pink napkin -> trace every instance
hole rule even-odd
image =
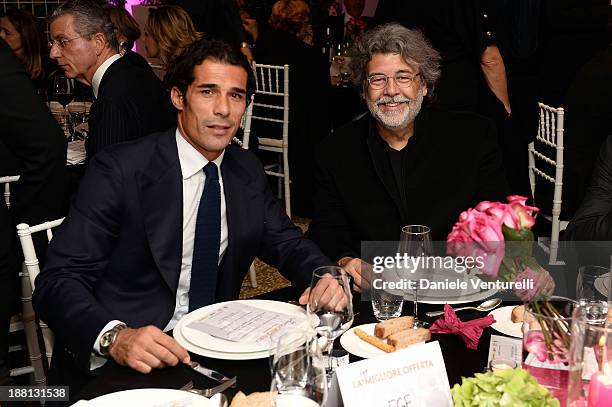
[[[466,322],[462,322],[457,316],[453,308],[449,305],[445,304],[444,309],[445,313],[444,316],[435,321],[430,330],[433,333],[450,333],[459,335],[464,341],[469,349],[476,349],[484,328],[488,327],[496,322],[492,315]]]

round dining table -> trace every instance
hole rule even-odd
[[[71,403],[83,399],[89,400],[108,393],[137,388],[165,388],[178,389],[193,381],[193,388],[202,389],[212,387],[218,384],[182,364],[172,367],[155,370],[148,374],[143,374],[110,361],[97,371],[97,375],[85,386],[77,392],[71,392],[70,397]],[[483,371],[487,363],[491,333],[502,335],[489,327],[484,329],[476,350],[468,349],[460,336],[449,334],[432,334],[431,340],[439,342],[443,355],[450,386],[461,382],[461,376],[470,377],[479,372]],[[247,394],[257,391],[266,391],[270,389],[271,376],[268,358],[238,361],[214,359],[191,354],[191,358],[201,365],[219,372],[229,377],[237,376],[237,386],[224,392],[230,399],[239,390]],[[359,294],[355,294],[353,300],[355,316],[353,326],[375,322],[370,301],[362,301]],[[255,297],[261,299],[287,302],[297,300],[299,294],[295,289],[288,287]],[[437,318],[427,318],[424,312],[443,309],[443,305],[419,304],[419,314],[421,319],[431,323]],[[463,311],[457,315],[464,321],[486,316],[486,313],[474,311]],[[412,315],[412,302],[404,301],[403,315]],[[350,363],[361,360],[358,356],[350,355]],[[343,349],[339,340],[335,342],[335,349]],[[476,305],[474,303],[464,305]]]

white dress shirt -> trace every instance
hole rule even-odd
[[[93,76],[92,81],[92,88],[95,99],[98,97],[98,92],[101,81],[105,73],[112,63],[121,58],[120,54],[114,54],[105,61],[98,67]]]
[[[175,136],[182,176],[183,195],[182,250],[182,258],[174,312],[173,316],[164,329],[165,332],[173,329],[176,324],[189,310],[189,292],[197,213],[205,182],[204,166],[208,164],[208,160],[190,144],[186,140],[177,128]],[[220,263],[228,246],[228,239],[227,216],[222,175],[220,170],[224,154],[223,151],[220,156],[213,161],[219,169],[219,178],[221,197],[221,228],[218,265]],[[93,370],[102,366],[108,359],[98,356],[100,352],[99,343],[102,334],[121,322],[116,319],[106,324],[96,339],[93,345],[94,351],[90,358],[90,369]]]

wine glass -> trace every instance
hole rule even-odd
[[[272,373],[271,390],[274,406],[279,407],[310,406],[320,406],[325,403],[327,395],[327,381],[322,353],[318,343],[315,332],[294,328],[289,328],[278,339],[272,361],[271,369]]]
[[[72,80],[63,75],[56,75],[53,79],[53,84],[52,95],[53,99],[59,102],[63,106],[64,110],[64,132],[66,133],[68,122],[69,113],[67,109],[68,104],[72,101],[74,97]]]
[[[413,258],[417,258],[421,257],[423,262],[426,257],[433,256],[433,244],[432,244],[430,228],[423,225],[408,225],[402,227],[399,246],[398,253]],[[413,283],[414,285],[413,300],[414,328],[425,327],[429,325],[428,323],[418,319],[418,278],[415,278]],[[421,263],[418,270],[412,270],[410,275],[415,276],[420,271],[425,271],[425,266]],[[411,260],[411,264],[418,264],[413,262]]]
[[[326,339],[326,349],[328,356],[327,377],[330,384],[334,369],[332,365],[332,353],[334,341],[352,325],[354,316],[350,286],[347,275],[342,268],[335,266],[324,266],[314,270],[311,283],[307,308],[307,312],[310,323],[317,333]]]

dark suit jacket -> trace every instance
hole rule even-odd
[[[66,140],[59,126],[36,92],[22,65],[17,61],[8,45],[0,38],[0,152],[0,175],[21,175],[20,181],[11,185],[11,215],[4,204],[4,198],[0,202],[0,364],[7,349],[8,323],[10,316],[10,303],[17,295],[17,275],[19,264],[15,224],[25,222],[32,225],[59,217],[62,204],[66,156]],[[4,168],[9,161],[15,164],[9,168]],[[19,173],[12,172],[19,167]]]
[[[568,240],[581,241],[608,241],[612,240],[612,136],[609,136],[603,144],[594,170],[592,179],[585,198],[565,231],[565,236]]]
[[[174,126],[176,119],[169,95],[164,89],[161,82],[150,69],[146,69],[139,67],[127,60],[121,58],[112,64],[105,73],[100,84],[97,98],[91,108],[89,123],[90,133],[86,143],[87,154],[88,160],[105,147],[117,143],[136,139],[154,132],[162,131]]]
[[[93,343],[105,324],[114,319],[121,319],[133,328],[152,324],[163,330],[173,315],[182,257],[182,180],[174,129],[126,144],[114,146],[99,154],[91,162],[66,220],[56,233],[50,245],[46,267],[36,280],[35,306],[41,317],[53,330],[57,339],[53,361],[65,359],[51,369],[79,368],[87,372]],[[302,236],[273,197],[261,164],[251,152],[230,145],[226,150],[221,167],[226,201],[229,244],[220,267],[217,301],[231,300],[238,297],[242,281],[255,256],[279,268],[300,290],[309,285],[313,268],[330,263],[314,244]]]
[[[307,233],[333,261],[345,256],[359,257],[361,241],[398,241],[402,225],[419,224],[430,226],[433,240],[445,240],[460,213],[483,200],[505,200],[508,192],[493,122],[476,115],[423,108],[416,118],[414,135],[409,140],[402,163],[407,198],[407,205],[402,205],[390,162],[386,154],[387,145],[378,134],[373,120],[368,114],[348,124],[322,142],[317,151],[317,162],[315,208],[313,220]]]
[[[247,41],[247,37],[243,28],[237,4],[235,0],[170,0],[166,3],[176,5],[182,7],[190,16],[195,26],[196,30],[203,33],[205,38],[222,40],[237,48],[240,47],[241,42]]]

